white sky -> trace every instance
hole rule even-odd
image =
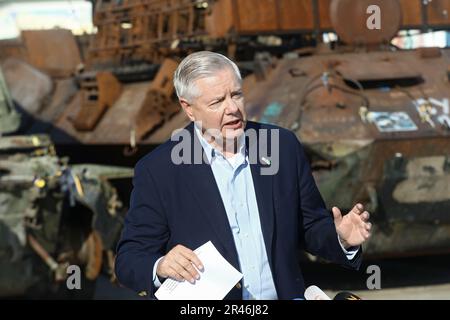
[[[0,39],[14,38],[20,35],[20,30],[27,29],[50,29],[58,27],[72,30],[74,34],[80,34],[84,32],[90,33],[93,29],[92,20],[92,7],[91,3],[83,0],[68,0],[59,2],[48,2],[44,1],[40,2],[10,4],[0,7]]]
[[[447,31],[428,32],[430,33],[421,34],[417,29],[416,31],[411,31],[409,36],[406,31],[400,31],[399,36],[393,40],[393,44],[403,49],[412,49],[422,47],[436,47],[445,48],[447,44]]]

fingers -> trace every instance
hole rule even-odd
[[[361,227],[360,232],[364,239],[366,240],[370,237],[371,233],[372,224],[370,222],[366,223],[363,222],[361,225]]]
[[[362,220],[366,222],[369,220],[370,216],[369,212],[365,211],[360,215]]]
[[[338,220],[342,218],[342,215],[340,209],[336,207],[333,207],[332,210],[333,216],[335,220]]]
[[[360,225],[361,229],[370,233],[372,226],[373,225],[369,222],[370,216],[369,212],[365,211],[359,216],[361,217],[361,221]]]
[[[372,227],[372,223],[369,222],[370,215],[366,210],[364,213],[360,215],[361,219],[360,225],[361,229],[366,231],[370,232],[370,231]]]
[[[188,278],[185,277],[185,279],[190,281],[191,282],[195,281],[194,280],[194,279],[199,280],[200,276],[196,269],[191,261],[183,256],[181,256],[176,261],[178,265],[182,270],[183,271],[179,273],[185,276],[186,274]]]
[[[365,240],[367,240],[371,235],[371,233],[369,231],[365,230],[364,229],[361,233]]]
[[[180,254],[184,256],[185,258],[189,260],[201,271],[203,271],[203,266],[201,262],[198,258],[196,254],[191,250],[184,247],[183,246],[181,251],[180,249]]]
[[[176,273],[182,277],[182,280],[186,280],[194,284],[196,279],[197,281],[200,277],[196,270],[194,268],[192,264],[187,260],[183,258],[184,259],[177,260],[175,264],[171,266],[176,272]]]
[[[168,269],[169,269],[168,274],[169,277],[176,280],[181,282],[184,281],[184,277],[173,268],[169,266]]]
[[[352,212],[358,215],[359,215],[364,212],[364,206],[361,204],[359,203],[355,205],[351,211]]]
[[[157,274],[163,277],[167,277],[167,276],[179,281],[183,281],[186,280],[194,284],[196,280],[200,279],[200,275],[194,265],[200,270],[203,271],[203,266],[201,262],[192,250],[180,245],[178,245],[168,252],[167,254],[161,261],[157,268]]]

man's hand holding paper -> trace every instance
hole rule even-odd
[[[213,245],[211,240],[194,251],[197,258],[203,266],[203,271],[197,281],[192,282],[184,281],[179,281],[172,279],[167,279],[158,290],[155,294],[156,298],[160,300],[219,300],[223,299],[242,277],[242,274],[226,261]]]

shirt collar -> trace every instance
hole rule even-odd
[[[214,147],[204,138],[202,133],[201,133],[199,128],[194,124],[195,131],[197,136],[210,164],[218,154],[219,155],[226,159],[223,155],[221,151]],[[238,151],[233,160],[230,164],[234,163],[239,164],[245,160],[246,156],[246,147],[245,134],[238,137]]]

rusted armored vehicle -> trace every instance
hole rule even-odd
[[[406,51],[394,47],[390,42],[400,29],[450,30],[450,0],[372,0],[165,0],[98,0],[94,3],[94,23],[98,30],[84,46],[65,30],[23,31],[21,41],[0,44],[0,58],[12,96],[26,119],[25,131],[31,133],[48,133],[58,149],[78,162],[89,160],[107,164],[125,159],[130,166],[151,148],[169,138],[174,129],[182,127],[189,122],[178,108],[171,83],[173,72],[181,58],[190,52],[207,49],[223,52],[236,60],[246,77],[244,86],[250,117],[254,120],[278,124],[295,131],[306,147],[320,188],[328,205],[337,205],[344,209],[358,200],[370,205],[377,234],[368,244],[365,252],[370,255],[397,255],[449,250],[448,222],[445,215],[449,208],[448,191],[448,81],[449,49],[428,48]],[[322,36],[335,31],[339,40],[326,44],[322,43]],[[381,30],[376,29],[377,7],[379,11]]]
[[[98,163],[116,161],[131,165],[140,156],[169,137],[173,130],[186,124],[187,120],[178,107],[171,82],[173,72],[179,60],[190,52],[207,49],[222,52],[236,60],[244,74],[253,73],[259,75],[268,61],[268,56],[282,57],[286,53],[295,49],[318,46],[322,41],[322,35],[339,27],[332,23],[330,6],[340,3],[351,8],[354,3],[333,0],[98,0],[93,1],[93,22],[98,31],[89,38],[73,38],[67,30],[24,31],[19,41],[0,44],[0,57],[13,97],[21,106],[24,112],[32,117],[29,133],[49,133],[57,149],[75,159],[95,154]],[[437,0],[425,2],[420,0],[401,0],[400,2],[403,20],[389,27],[396,29],[435,29],[448,26],[449,0]],[[347,23],[353,21],[343,16]],[[369,16],[363,11],[364,20]],[[382,16],[390,16],[384,12]]]
[[[316,180],[327,205],[348,209],[356,202],[365,203],[371,212],[374,225],[373,236],[365,246],[366,256],[397,256],[436,253],[450,251],[450,151],[450,49],[422,48],[415,50],[401,50],[389,44],[403,21],[400,1],[384,1],[333,1],[330,8],[331,21],[341,41],[333,50],[316,48],[307,55],[300,56],[300,52],[292,52],[281,59],[272,59],[258,76],[252,75],[246,79],[246,101],[251,119],[275,124],[294,130],[308,153]],[[380,30],[367,28],[367,6],[377,4],[382,12]]]
[[[126,208],[122,203],[116,189],[112,183],[116,179],[125,178],[129,179],[132,175],[132,169],[94,165],[68,165],[68,158],[61,158],[57,156],[51,140],[45,135],[11,135],[20,127],[20,116],[15,110],[13,103],[0,69],[0,297],[29,297],[33,298],[62,297],[68,293],[65,280],[74,271],[68,267],[74,265],[80,268],[80,283],[84,288],[82,297],[87,298],[93,294],[94,285],[87,286],[102,273],[114,280],[114,266],[115,246],[121,231]]]

